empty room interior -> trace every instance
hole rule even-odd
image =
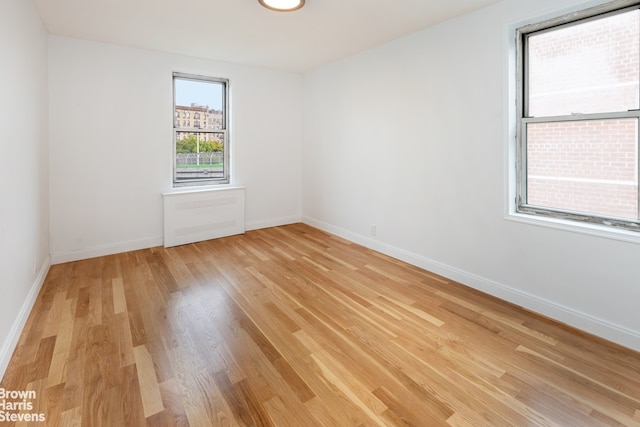
[[[640,218],[638,137],[640,116],[640,2],[629,0],[410,0],[181,0],[3,0],[0,6],[0,123],[3,127],[0,208],[0,425],[105,426],[403,426],[640,426]]]

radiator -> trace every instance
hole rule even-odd
[[[164,214],[164,246],[169,247],[238,234],[245,233],[245,217],[244,188],[232,188],[228,189],[198,190],[163,194]]]

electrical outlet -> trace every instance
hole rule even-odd
[[[377,228],[376,225],[371,225],[370,228],[370,233],[372,236],[376,236],[377,232]]]

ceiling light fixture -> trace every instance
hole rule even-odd
[[[292,11],[302,8],[305,4],[305,0],[258,0],[260,4],[267,8],[275,11],[279,11],[283,12]]]

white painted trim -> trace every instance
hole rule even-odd
[[[217,192],[221,191],[238,190],[244,190],[246,187],[224,184],[216,186],[199,186],[195,185],[187,186],[176,187],[167,192],[163,192],[161,196],[166,197],[179,196],[185,194],[194,193]]]
[[[163,245],[163,237],[161,236],[150,238],[121,242],[110,245],[105,245],[97,246],[77,251],[73,251],[56,253],[51,253],[51,260],[52,264],[58,264],[103,256],[154,247]]]
[[[499,283],[402,249],[387,244],[314,219],[303,215],[302,221],[306,224],[408,263],[448,278],[462,284],[486,293],[571,326],[640,352],[640,332],[613,323],[516,289],[504,284]]]
[[[265,220],[253,221],[248,221],[246,224],[246,230],[248,231],[274,227],[292,224],[299,223],[301,222],[301,216],[291,216],[289,217],[273,218]]]
[[[17,316],[6,339],[1,343],[0,354],[0,379],[3,378],[11,358],[15,350],[24,327],[32,310],[49,270],[51,266],[51,261],[50,257],[46,257]]]

